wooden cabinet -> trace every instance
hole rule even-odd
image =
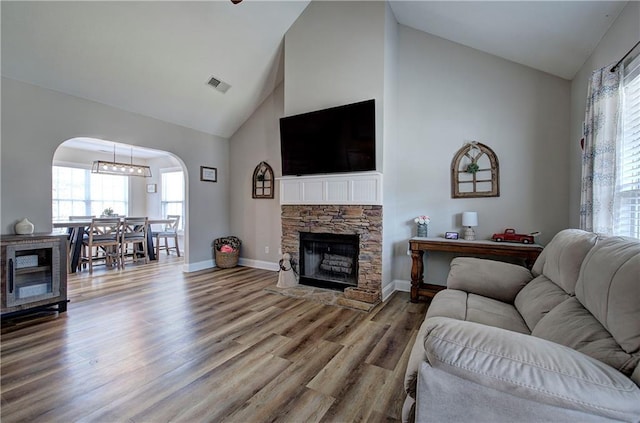
[[[1,314],[5,314],[44,306],[57,305],[59,313],[66,311],[67,301],[67,277],[66,236],[50,234],[35,234],[31,235],[4,235],[0,236],[1,282],[0,292],[1,298]]]

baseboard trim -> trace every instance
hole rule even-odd
[[[266,270],[275,271],[279,271],[279,265],[278,263],[256,260],[243,258],[239,258],[238,265],[261,269]]]
[[[392,294],[396,291],[406,292],[410,292],[411,288],[411,282],[404,280],[394,280],[388,284],[383,288],[382,293],[382,300],[383,302],[390,298]]]
[[[410,292],[411,290],[411,282],[407,280],[395,280],[395,290],[397,291],[406,292]]]
[[[213,259],[203,261],[194,263],[188,263],[183,265],[183,272],[188,273],[194,272],[211,268],[215,268],[215,263]]]

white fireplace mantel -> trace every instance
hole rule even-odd
[[[304,204],[321,205],[382,205],[382,172],[365,172],[355,173],[301,176],[287,176],[278,178],[280,185],[280,205],[300,205]]]

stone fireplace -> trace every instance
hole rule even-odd
[[[282,241],[281,245],[282,251],[290,254],[297,265],[297,270],[301,270],[301,260],[305,260],[300,254],[301,233],[306,234],[317,235],[318,243],[322,245],[325,234],[357,236],[357,260],[353,265],[357,271],[353,275],[353,281],[348,282],[348,286],[345,290],[345,297],[351,299],[374,303],[380,300],[382,269],[382,205],[282,205]],[[337,262],[342,261],[340,257],[330,257],[326,260],[332,260],[334,266],[341,266]],[[316,255],[314,260],[323,260],[324,256]],[[309,259],[303,265],[310,264]],[[326,262],[329,267],[333,264]]]

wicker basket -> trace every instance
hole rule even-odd
[[[379,295],[379,291],[370,289],[348,287],[344,290],[344,294],[345,298],[365,302],[370,304],[374,304],[380,301]]]
[[[236,236],[229,236],[228,237],[224,237],[214,240],[214,253],[216,266],[220,268],[229,268],[236,267],[238,264],[241,242]],[[234,252],[221,252],[220,249],[225,244],[234,247]]]
[[[236,267],[238,263],[239,255],[239,251],[229,252],[223,252],[216,250],[215,253],[215,262],[217,267],[222,268],[229,268]]]

